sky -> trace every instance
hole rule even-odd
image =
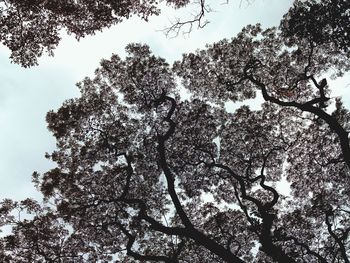
[[[57,109],[67,99],[80,96],[75,84],[85,77],[92,77],[102,58],[109,59],[114,52],[122,57],[125,55],[124,49],[127,44],[132,42],[145,43],[149,45],[154,54],[163,57],[170,63],[181,58],[182,54],[202,48],[207,44],[235,36],[243,26],[250,24],[261,23],[263,27],[278,26],[280,20],[291,5],[292,0],[254,0],[251,4],[238,0],[231,0],[227,3],[215,0],[211,1],[214,12],[208,14],[207,18],[210,22],[205,28],[198,30],[194,29],[190,34],[184,35],[180,34],[174,38],[167,38],[161,30],[167,26],[178,16],[190,15],[191,7],[184,10],[179,10],[175,15],[173,10],[165,9],[160,16],[151,18],[148,23],[136,18],[131,19],[96,34],[77,41],[73,37],[62,34],[62,40],[55,52],[55,57],[44,56],[39,61],[39,65],[28,69],[10,63],[8,50],[4,47],[0,46],[0,134],[0,199],[9,198],[20,200],[28,197],[41,198],[31,182],[31,175],[34,171],[45,172],[55,165],[44,158],[45,152],[51,152],[55,147],[55,141],[52,135],[48,132],[45,120],[46,113],[52,109]],[[350,82],[350,76],[345,80],[339,80],[334,84],[339,86],[338,93],[345,95]]]

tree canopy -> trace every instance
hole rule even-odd
[[[161,1],[149,0],[138,1],[134,0],[58,0],[0,0],[0,42],[11,50],[11,60],[25,67],[29,67],[37,64],[37,59],[45,52],[51,55],[61,40],[60,32],[64,29],[68,34],[72,34],[78,39],[119,23],[135,15],[147,21],[150,16],[160,14],[160,5],[162,2],[175,8],[179,8],[191,4],[197,5],[199,10],[199,15],[194,16],[193,21],[184,21],[180,24],[174,24],[176,30],[182,25],[188,23],[200,22],[206,10],[206,5],[205,0],[165,0]]]
[[[350,13],[348,12],[350,5],[349,1],[345,0],[315,0],[301,1],[299,0],[295,2],[293,6],[285,16],[282,25],[285,36],[289,37],[296,36],[300,39],[307,39],[316,43],[321,44],[335,45],[337,48],[341,49],[345,52],[349,52]]]
[[[263,29],[260,25],[247,26],[234,38],[209,45],[203,50],[187,54],[171,66],[162,58],[155,56],[147,45],[131,44],[126,47],[127,57],[123,59],[116,55],[102,61],[93,78],[87,78],[77,84],[82,96],[64,102],[60,108],[47,114],[48,127],[57,140],[57,149],[46,156],[58,165],[44,174],[33,173],[33,181],[44,196],[44,205],[29,199],[20,202],[3,199],[0,209],[2,226],[11,226],[10,233],[0,239],[0,259],[4,262],[167,262],[177,263],[188,262],[275,262],[284,263],[307,262],[349,262],[350,201],[350,162],[349,133],[350,113],[343,105],[341,98],[331,96],[331,89],[326,76],[339,77],[350,69],[347,49],[330,36],[324,40],[286,32],[286,25],[294,23],[283,20],[280,28]],[[243,105],[232,114],[226,110],[225,103],[230,100],[234,102],[255,98],[259,92],[265,101],[258,111]],[[282,193],[277,185],[283,180],[287,180],[290,193]],[[284,19],[294,20],[293,10],[303,3],[297,2]],[[303,4],[330,4],[338,1],[321,2],[311,1]],[[183,96],[184,90],[191,94],[190,99]],[[349,9],[341,10],[334,9],[348,15]],[[26,214],[22,219],[17,212]]]

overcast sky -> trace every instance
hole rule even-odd
[[[11,64],[8,58],[10,52],[4,47],[0,47],[0,147],[0,199],[5,198],[23,199],[29,196],[34,197],[39,197],[31,182],[31,174],[35,171],[43,172],[54,166],[44,156],[45,152],[51,152],[55,147],[55,141],[52,135],[47,131],[45,119],[46,112],[52,109],[57,109],[62,103],[66,99],[78,96],[78,91],[74,84],[86,77],[93,77],[93,73],[102,58],[109,58],[114,53],[124,56],[124,47],[131,42],[141,42],[149,45],[154,53],[167,59],[169,63],[181,58],[182,53],[193,51],[198,48],[203,48],[205,44],[232,37],[245,25],[250,24],[261,23],[264,27],[277,26],[282,16],[291,4],[293,0],[256,0],[248,6],[243,1],[240,6],[240,0],[230,0],[229,4],[218,4],[217,0],[213,0],[215,12],[207,16],[210,22],[204,29],[194,31],[189,35],[168,39],[159,30],[167,26],[174,17],[171,12],[167,12],[158,17],[152,18],[149,23],[143,22],[138,19],[132,19],[95,35],[88,37],[78,42],[71,36],[65,36],[55,51],[55,57],[44,57],[39,60],[40,65],[29,69],[24,69],[17,65]],[[337,82],[340,94],[345,91],[346,81]],[[188,13],[190,10],[182,11]]]

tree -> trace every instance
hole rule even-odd
[[[231,41],[223,41],[195,54],[187,55],[171,69],[164,60],[153,56],[147,46],[131,45],[127,47],[129,55],[124,61],[115,55],[109,60],[104,60],[93,79],[85,79],[80,85],[81,98],[66,101],[60,109],[47,115],[49,127],[57,139],[58,150],[47,156],[57,163],[57,167],[41,176],[35,173],[34,180],[46,199],[57,208],[40,208],[31,221],[16,222],[10,212],[13,206],[23,210],[19,204],[3,203],[4,221],[14,223],[14,233],[3,239],[4,257],[10,257],[10,261],[21,261],[20,256],[30,252],[30,257],[38,261],[42,260],[55,262],[77,260],[94,262],[109,255],[115,255],[120,262],[148,261],[181,262],[193,261],[198,262],[335,262],[348,262],[349,230],[348,192],[349,171],[339,135],[329,128],[328,116],[344,129],[349,121],[349,114],[338,99],[336,109],[331,115],[323,111],[329,103],[327,86],[312,80],[326,69],[327,63],[321,66],[315,61],[322,61],[322,52],[316,47],[300,46],[298,50],[280,52],[282,47],[279,34],[273,28],[263,32],[258,25],[243,30],[239,36]],[[226,112],[221,105],[228,99],[239,100],[253,97],[256,90],[268,93],[267,101],[259,111],[252,111],[245,105],[232,114]],[[283,197],[273,186],[283,175],[287,176],[292,188],[292,197]],[[195,94],[190,101],[182,101],[173,71],[182,78],[184,86]],[[40,232],[46,238],[62,245],[44,246],[40,240]],[[309,106],[327,114],[325,119],[310,110]],[[69,224],[72,231],[55,231]],[[333,67],[340,58],[335,56],[328,65]],[[61,220],[46,220],[48,215]],[[41,222],[41,230],[32,222]],[[39,243],[36,250],[27,247]],[[339,64],[338,70],[346,69],[345,65]],[[298,72],[307,74],[314,73],[308,78]],[[251,58],[252,54],[259,54],[259,58]]]
[[[51,55],[61,40],[60,33],[62,29],[66,30],[68,34],[73,34],[78,40],[83,37],[117,24],[130,17],[136,15],[147,21],[150,16],[155,15],[159,15],[161,11],[159,2],[152,0],[139,1],[123,0],[81,0],[77,1],[45,0],[2,0],[0,3],[0,42],[11,50],[11,60],[25,67],[29,67],[37,64],[37,59],[44,53]],[[189,21],[179,21],[170,27],[167,32],[169,33],[173,30],[179,31],[184,25],[198,23],[198,26],[202,26],[204,13],[210,10],[204,0],[197,1],[187,0],[164,0],[165,3],[175,8],[180,8],[192,4],[198,6],[199,13]]]
[[[343,48],[328,41],[319,42],[298,36],[286,36],[283,27],[264,30],[257,25],[245,27],[233,40],[223,40],[195,53],[187,54],[171,67],[161,58],[154,56],[146,45],[132,44],[127,47],[128,56],[123,60],[114,54],[110,60],[103,60],[93,79],[87,78],[78,84],[81,94],[79,98],[67,100],[57,112],[52,111],[47,114],[48,127],[57,139],[57,150],[46,156],[57,163],[57,167],[43,174],[34,173],[33,180],[46,199],[43,205],[31,200],[20,202],[4,200],[0,207],[1,224],[13,227],[11,232],[0,239],[0,257],[3,262],[91,262],[116,260],[120,262],[320,262],[349,262],[350,240],[349,142],[348,135],[350,113],[343,105],[341,99],[330,97],[331,90],[325,77],[331,68],[335,78],[349,70],[349,61]],[[239,101],[255,97],[259,91],[266,101],[259,110],[254,111],[244,105],[233,113],[226,112],[224,105],[228,100]],[[276,186],[284,176],[292,188],[289,195],[283,195]],[[193,96],[185,101],[180,92],[185,88]],[[21,219],[16,211],[26,211],[26,217]]]

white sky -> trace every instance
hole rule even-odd
[[[210,22],[204,29],[194,31],[185,37],[181,35],[175,38],[167,39],[162,32],[156,31],[165,27],[175,16],[169,12],[164,13],[158,17],[153,18],[147,23],[134,18],[95,35],[87,37],[78,42],[72,36],[65,36],[55,51],[55,57],[44,57],[39,60],[40,65],[29,69],[24,69],[17,65],[11,64],[8,58],[10,52],[4,47],[0,47],[0,147],[0,199],[5,198],[23,199],[29,196],[39,197],[31,182],[31,175],[33,171],[43,172],[54,166],[44,157],[45,152],[51,152],[55,146],[55,140],[46,128],[45,116],[47,111],[58,108],[62,103],[66,99],[78,96],[78,91],[74,84],[87,76],[92,77],[102,58],[110,58],[112,52],[124,56],[124,47],[131,42],[140,42],[148,44],[156,55],[166,58],[169,63],[181,58],[182,53],[193,51],[198,48],[204,48],[205,44],[214,42],[224,38],[233,37],[243,26],[260,22],[264,27],[277,26],[282,16],[288,9],[293,0],[255,0],[251,5],[239,4],[240,0],[230,0],[229,4],[218,4],[219,1],[212,0],[213,8],[217,11],[212,13],[207,17]],[[336,83],[340,87],[339,94],[343,94],[347,82],[342,81]],[[188,13],[190,9],[182,12]]]

